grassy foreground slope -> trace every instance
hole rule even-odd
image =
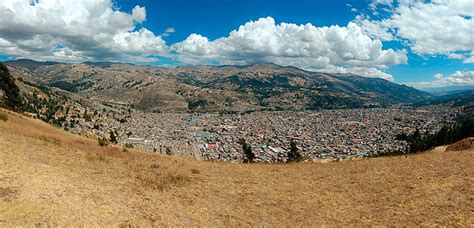
[[[114,147],[100,148],[96,142],[61,131],[41,122],[0,109],[0,113],[7,113],[8,121],[0,121],[0,226],[49,224],[56,225],[151,225],[286,225],[291,226],[333,224],[388,225],[398,224],[415,225],[447,224],[465,226],[474,224],[474,193],[473,178],[474,151],[446,152],[431,152],[403,157],[389,157],[329,163],[312,163],[271,165],[257,164],[250,165],[203,162],[136,151],[123,152],[122,148]]]

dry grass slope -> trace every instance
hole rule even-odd
[[[472,226],[474,222],[473,151],[426,153],[404,157],[391,157],[332,163],[311,163],[283,165],[252,165],[203,162],[159,155],[115,147],[98,147],[97,143],[56,129],[46,124],[0,109],[0,114],[6,114],[9,120],[0,122],[0,226],[19,225],[175,225],[215,225],[219,226],[276,225],[280,226],[339,225],[353,224],[362,225],[391,225],[402,224],[445,225]]]

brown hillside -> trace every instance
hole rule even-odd
[[[404,157],[390,157],[329,163],[310,163],[283,165],[252,165],[203,162],[136,151],[123,152],[122,148],[113,147],[101,148],[95,142],[61,131],[41,122],[8,112],[8,121],[0,120],[0,226],[21,225],[128,225],[200,225],[231,226],[235,225],[278,226],[345,225],[349,224],[364,225],[450,225],[465,226],[474,225],[473,150],[454,153],[425,153]],[[7,113],[4,109],[0,113]]]
[[[90,63],[70,64],[37,62],[30,60],[15,60],[5,62],[8,66],[12,75],[16,78],[22,78],[28,81],[70,92],[88,99],[106,103],[115,103],[133,106],[147,111],[164,112],[243,112],[257,110],[312,110],[321,108],[378,107],[390,104],[419,102],[431,96],[427,93],[419,91],[413,88],[396,84],[382,79],[367,78],[353,75],[331,74],[305,71],[294,67],[285,67],[272,64],[262,64],[243,66],[202,66],[167,68],[114,63]]]
[[[453,144],[448,146],[446,149],[446,151],[461,151],[465,150],[474,149],[474,137],[470,137],[459,141]]]

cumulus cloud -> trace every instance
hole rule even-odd
[[[358,17],[357,23],[367,29],[365,31],[375,37],[384,38],[387,40],[394,37],[408,44],[413,52],[422,55],[444,55],[450,58],[462,59],[473,58],[464,54],[474,50],[474,13],[472,1],[466,0],[435,0],[429,1],[407,0],[401,0],[394,4],[390,3],[391,6],[396,4],[396,7],[392,7],[387,18],[376,20]],[[373,5],[386,4],[392,1],[374,1]],[[465,62],[470,62],[470,59]]]
[[[155,61],[154,55],[166,55],[167,49],[165,42],[146,28],[137,29],[136,25],[146,20],[146,11],[144,7],[135,6],[130,14],[114,8],[112,0],[81,0],[71,1],[49,0],[38,1],[12,0],[1,0],[0,5],[0,53],[13,57],[26,57],[41,60],[72,61],[99,60],[114,60],[144,62]]]
[[[396,39],[393,34],[393,32],[390,27],[389,22],[388,20],[383,20],[375,22],[370,20],[371,19],[360,15],[359,15],[355,18],[354,22],[360,26],[364,32],[366,34],[375,39],[378,39],[382,41],[392,41]]]
[[[376,78],[380,78],[392,81],[394,80],[393,76],[383,71],[376,68],[358,67],[342,67],[328,66],[327,68],[314,70],[319,71],[330,73],[331,73],[354,74],[360,76]]]
[[[259,63],[271,63],[294,66],[308,70],[341,73],[352,73],[369,77],[377,77],[393,80],[392,76],[384,71],[390,66],[408,63],[405,50],[384,49],[382,42],[396,39],[395,34],[389,29],[393,22],[374,22],[367,18],[360,17],[344,26],[330,26],[318,27],[311,24],[276,23],[274,19],[269,17],[245,23],[225,37],[211,40],[202,35],[192,34],[186,39],[169,47],[162,38],[175,32],[175,28],[167,28],[160,36],[145,28],[137,25],[147,20],[147,13],[144,7],[136,6],[129,12],[125,12],[115,7],[112,0],[78,0],[74,1],[52,0],[1,0],[0,5],[0,54],[16,58],[28,58],[40,60],[62,61],[66,62],[95,61],[154,62],[160,57],[166,57],[178,60],[181,64],[226,64],[239,65]],[[392,6],[393,1],[374,1],[374,6]],[[450,56],[461,55],[465,62],[473,61],[462,54],[450,50]]]
[[[289,23],[276,24],[274,18],[268,17],[248,22],[231,32],[228,36],[211,41],[207,37],[197,34],[192,34],[185,40],[176,44],[171,47],[180,62],[191,64],[216,63],[223,64],[235,64],[239,65],[259,63],[273,63],[281,65],[290,65],[310,70],[347,71],[356,70],[366,76],[392,78],[381,70],[393,65],[403,64],[407,62],[405,50],[382,49],[382,41],[370,37],[364,33],[359,25],[351,22],[346,26],[317,27],[311,24],[300,25]]]
[[[435,80],[428,82],[420,82],[406,83],[416,88],[421,89],[425,89],[440,88],[454,86],[474,86],[474,71],[457,71],[451,75],[447,76],[440,74],[439,73],[434,75]]]

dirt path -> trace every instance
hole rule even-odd
[[[438,146],[431,150],[431,152],[440,153],[442,153],[446,151],[447,146]]]

